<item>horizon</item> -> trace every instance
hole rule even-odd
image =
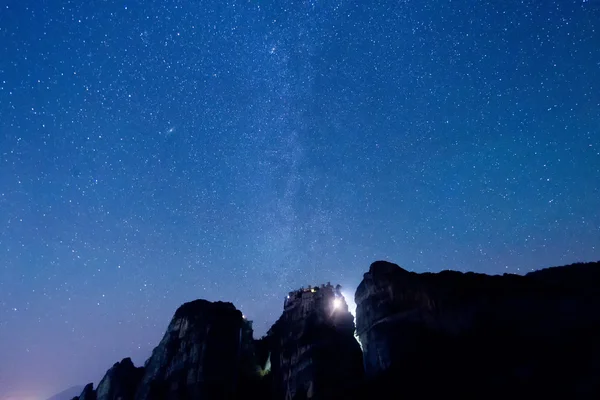
[[[22,392],[13,393],[1,398],[1,400],[45,400],[74,388],[80,388],[82,391],[84,386],[91,382],[96,389],[104,374],[104,373],[95,379],[87,382],[74,383],[65,389],[49,394],[40,395],[39,393]],[[356,304],[354,298],[355,288],[352,292],[342,286],[341,293],[348,307],[348,311],[353,317],[355,325],[356,323]],[[595,261],[580,261],[564,265],[558,265],[538,268],[523,272],[515,275],[523,276],[530,272],[559,267],[569,267],[575,265],[600,262],[600,260]],[[134,365],[139,367],[144,365],[147,359],[150,358],[154,346],[143,360],[136,360],[126,355],[117,359],[105,368],[105,372],[117,362],[119,362],[126,358],[131,358]],[[174,310],[171,318],[165,322],[164,331],[165,332],[177,309],[187,302],[181,304]],[[257,340],[266,336],[266,332],[258,336],[253,328],[253,339]],[[254,321],[250,315],[243,315],[244,319],[253,323]],[[307,288],[309,284],[291,290],[292,292],[303,288]],[[282,301],[281,309],[281,313],[285,312]],[[450,270],[463,273],[470,271]],[[489,276],[496,275],[503,275],[501,274],[484,274]],[[378,260],[376,261],[393,262],[386,260]],[[233,302],[232,304],[240,311],[238,307]],[[359,338],[355,336],[357,341],[360,343]],[[438,273],[445,270],[441,270],[433,273]],[[271,326],[277,321],[273,320]],[[227,300],[215,300],[218,301],[223,301],[227,302]],[[190,300],[190,301],[201,300],[199,299]],[[366,268],[365,272],[369,271]],[[397,265],[402,268],[398,263]]]

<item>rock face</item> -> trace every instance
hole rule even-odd
[[[409,396],[456,395],[483,398],[506,396],[523,396],[563,398],[600,398],[600,263],[581,264],[537,271],[524,276],[510,275],[497,276],[449,271],[419,274],[413,273],[387,262],[374,262],[358,288],[355,297],[357,308],[357,333],[362,344],[365,372],[370,381],[366,388],[372,396],[391,398],[398,394]]]
[[[460,398],[600,398],[600,263],[580,264],[537,271],[524,276],[510,275],[497,276],[449,271],[420,274],[412,273],[386,261],[372,264],[356,292],[357,330],[363,352],[355,339],[353,319],[339,289],[328,284],[291,292],[285,301],[283,314],[263,339],[252,339],[252,326],[232,304],[199,300],[184,304],[176,312],[163,338],[143,367],[137,369],[128,357],[110,368],[95,390],[88,383],[78,400],[122,400],[263,399],[268,400],[319,399]]]
[[[243,359],[248,356],[244,353],[244,344],[252,340],[252,329],[248,330],[242,315],[231,303],[218,302],[214,303],[203,300],[197,300],[181,306],[174,315],[163,338],[145,364],[145,371],[134,399],[138,400],[230,399],[235,397]]]
[[[136,368],[130,358],[126,358],[119,362],[114,364],[107,372],[98,385],[96,392],[96,396],[97,400],[133,400],[140,381],[144,373],[144,367]]]
[[[285,302],[283,314],[270,330],[267,336],[273,387],[272,398],[289,400],[296,399],[328,399],[336,397],[352,383],[359,381],[362,377],[362,356],[359,344],[354,337],[354,323],[345,301],[339,292],[339,288],[334,288],[329,284],[318,287],[303,289],[290,293]]]
[[[84,388],[80,396],[79,395],[79,400],[96,400],[96,393],[94,389],[93,388],[93,384],[89,382]]]

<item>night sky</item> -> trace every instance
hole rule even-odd
[[[386,259],[418,272],[451,269],[489,273],[524,273],[536,268],[600,259],[600,0],[559,0],[487,1],[458,0],[350,1],[222,1],[162,0],[128,1],[0,0],[0,399],[42,399],[73,385],[99,380],[113,363],[129,355],[141,365],[161,338],[174,311],[183,302],[199,298],[231,301],[254,322],[256,336],[262,335],[281,313],[286,292],[309,284],[340,283],[350,298],[372,260]]]

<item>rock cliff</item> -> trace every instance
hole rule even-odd
[[[457,398],[600,398],[600,262],[545,269],[522,276],[512,275],[495,276],[451,271],[419,274],[407,271],[392,263],[380,261],[373,263],[356,291],[357,316],[356,331],[362,345],[362,350],[355,338],[354,322],[339,288],[328,284],[290,292],[285,300],[283,313],[264,338],[253,340],[251,325],[232,304],[199,300],[184,304],[175,313],[163,338],[143,367],[137,369],[128,357],[110,368],[95,391],[91,383],[85,387],[78,400],[118,400],[265,399],[282,400],[305,399],[430,398],[443,396]]]
[[[593,263],[546,269],[522,276],[512,275],[494,276],[450,271],[420,274],[409,272],[389,262],[374,262],[356,291],[355,299],[357,306],[357,333],[362,343],[365,371],[372,384],[367,385],[369,393],[386,399],[389,392],[408,396],[457,395],[484,398],[504,396],[563,396],[567,398],[589,398],[599,394],[600,361],[600,292],[600,264]]]
[[[79,400],[96,400],[96,393],[94,389],[93,388],[93,384],[89,382],[84,388],[82,392],[79,397]]]
[[[98,385],[96,392],[96,400],[133,400],[140,381],[144,373],[144,369],[135,367],[130,358],[126,358],[119,362],[114,364],[107,372]]]
[[[339,291],[339,287],[335,288],[328,284],[318,287],[303,289],[290,293],[285,301],[283,314],[270,330],[267,336],[271,369],[273,390],[272,394],[274,399],[331,399],[346,390],[349,385],[362,379],[362,354],[358,343],[354,337],[354,322],[344,299]]]
[[[261,394],[266,392],[260,378],[260,371],[257,364],[251,322],[245,320],[240,312],[230,303],[218,302],[214,303],[204,300],[198,300],[181,305],[175,313],[163,338],[143,367],[136,368],[128,357],[109,369],[94,391],[92,383],[86,386],[78,400],[146,400],[231,399],[242,398],[246,393]]]
[[[230,303],[217,302],[213,303],[203,300],[197,300],[181,306],[176,312],[163,338],[145,364],[145,371],[135,398],[137,400],[228,399],[235,398],[243,358],[248,357],[244,352],[244,344],[252,340],[252,330],[247,327],[241,312]]]

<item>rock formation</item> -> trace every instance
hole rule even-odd
[[[94,389],[93,388],[93,384],[89,382],[84,388],[80,396],[79,395],[79,400],[96,400],[96,393]]]
[[[145,364],[145,372],[135,397],[136,400],[230,399],[235,397],[243,359],[250,356],[244,353],[244,345],[252,340],[252,330],[247,327],[241,312],[230,303],[217,302],[213,303],[203,300],[197,300],[181,306],[176,312],[162,340]]]
[[[130,358],[126,358],[119,362],[114,364],[107,372],[98,385],[96,392],[96,400],[133,400],[140,381],[144,373],[144,368],[136,368]]]
[[[95,391],[91,383],[86,386],[78,400],[135,400],[235,399],[243,397],[246,393],[259,394],[267,393],[262,381],[255,354],[251,323],[243,318],[242,314],[230,303],[218,302],[214,303],[204,300],[197,300],[180,306],[171,321],[163,338],[143,367],[136,368],[128,357],[109,369]]]
[[[329,399],[336,396],[347,388],[349,384],[359,381],[362,377],[362,354],[358,343],[354,337],[354,321],[339,290],[328,284],[322,286],[290,292],[285,301],[283,314],[270,330],[267,336],[270,359],[274,399]]]
[[[362,344],[362,350],[355,338],[354,322],[339,288],[329,284],[290,292],[285,301],[283,313],[264,338],[253,340],[251,325],[232,304],[199,300],[184,304],[175,313],[163,338],[143,367],[137,369],[128,357],[110,368],[95,391],[91,383],[85,387],[78,400],[121,400],[262,399],[283,400],[306,399],[368,399],[453,397],[459,398],[600,398],[600,263],[580,264],[537,271],[524,276],[512,275],[495,276],[447,271],[420,274],[409,272],[394,264],[380,261],[372,264],[356,292],[357,316],[356,332]]]
[[[357,308],[357,333],[362,343],[365,371],[371,382],[366,389],[372,397],[392,398],[400,393],[405,396],[459,395],[480,398],[507,396],[523,396],[563,398],[590,398],[600,394],[600,282],[600,264],[593,263],[546,269],[522,276],[512,275],[495,276],[451,271],[420,274],[409,272],[389,262],[374,262],[358,288],[355,297]]]

